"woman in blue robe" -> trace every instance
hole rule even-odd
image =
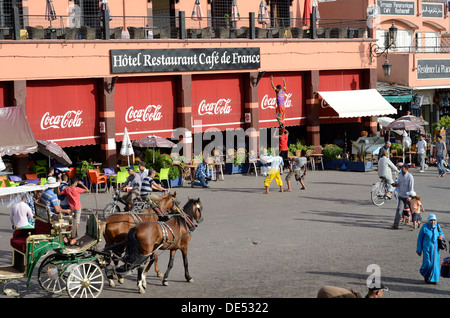
[[[437,224],[437,220],[435,214],[430,214],[428,218],[428,222],[421,227],[417,241],[417,246],[416,253],[421,257],[423,253],[423,261],[420,270],[421,275],[425,278],[425,282],[430,283],[436,283],[439,281],[440,267],[440,251],[438,247],[438,238],[444,238],[444,235]]]

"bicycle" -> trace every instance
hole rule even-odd
[[[113,195],[113,202],[108,203],[105,207],[103,211],[103,217],[105,220],[108,216],[112,214],[121,212],[121,210],[119,204],[120,203],[126,206],[128,204],[121,198],[120,194],[120,190],[118,188]],[[132,211],[139,211],[145,209],[150,208],[150,204],[147,199],[143,198],[139,196],[133,200],[133,206],[131,210]]]
[[[389,192],[388,189],[389,186],[387,182],[387,179],[383,177],[380,177],[381,180],[373,184],[371,191],[371,202],[377,206],[381,206],[385,203],[387,199],[390,199],[387,194]],[[397,197],[396,191],[392,191],[391,194],[391,199],[392,197],[396,198],[396,195]]]

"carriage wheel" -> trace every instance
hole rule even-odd
[[[373,187],[371,193],[371,199],[374,204],[378,206],[380,206],[384,204],[386,200],[386,189],[383,183],[381,182],[377,182]]]
[[[101,293],[104,284],[104,280],[103,273],[101,269],[97,264],[90,262],[83,262],[75,266],[70,273],[67,280],[67,290],[69,297],[74,298],[94,298],[98,297]]]
[[[57,254],[52,254],[45,258],[42,262],[39,268],[38,273],[38,280],[41,287],[46,291],[52,293],[60,293],[66,289],[66,282],[64,278],[63,274],[67,265],[63,262],[60,264],[55,264],[63,259]]]
[[[113,203],[108,203],[104,209],[103,212],[103,217],[105,220],[109,216],[115,213],[120,212],[120,208],[116,205]]]

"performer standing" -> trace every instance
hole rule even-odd
[[[276,117],[279,124],[279,126],[283,126],[284,128],[285,108],[285,97],[286,93],[285,92],[286,88],[286,84],[284,78],[283,79],[283,83],[284,87],[281,87],[281,85],[277,85],[276,88],[273,82],[273,76],[271,76],[271,84],[276,94],[277,98]]]

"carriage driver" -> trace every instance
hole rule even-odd
[[[123,197],[122,195],[122,199],[127,203],[126,210],[130,210],[133,204],[133,200],[138,197],[140,196],[141,183],[141,179],[140,176],[135,173],[134,168],[132,165],[127,168],[129,175],[127,179],[120,188],[120,190],[122,190],[126,187],[131,187],[131,190],[127,192]]]

